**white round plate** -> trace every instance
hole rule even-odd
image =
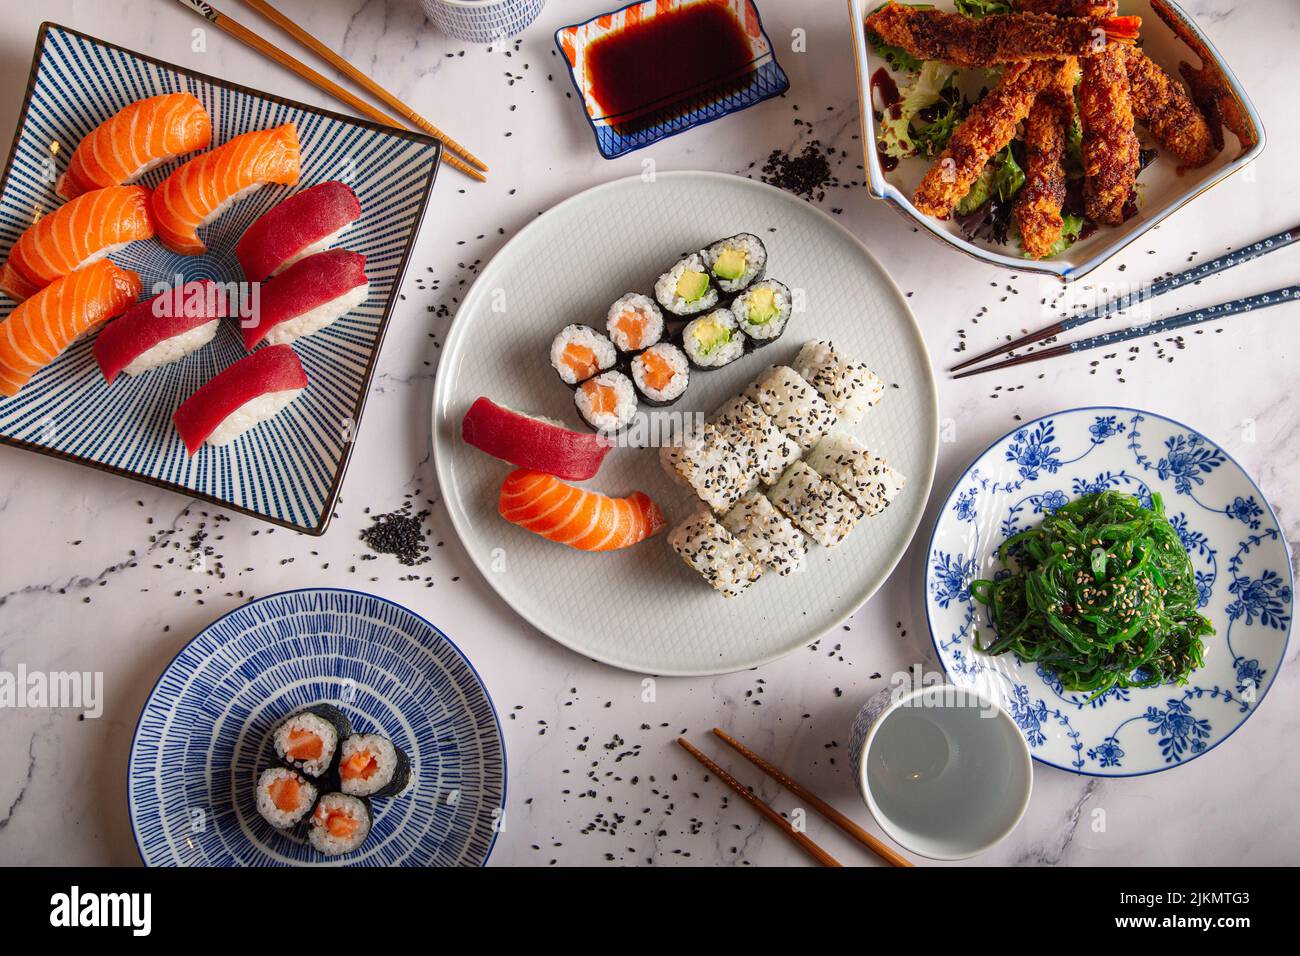
[[[893,568],[916,530],[932,482],[937,444],[937,400],[924,341],[903,297],[864,246],[834,220],[797,197],[754,181],[718,173],[682,172],[619,180],[588,190],[558,205],[517,234],[486,267],[461,306],[441,358],[433,402],[433,444],[439,481],[451,520],[468,552],[491,586],[525,619],[562,644],[597,660],[646,674],[697,675],[728,672],[769,662],[836,626],[874,593]],[[718,371],[693,373],[689,391],[671,411],[710,413],[771,364],[791,362],[803,340],[830,338],[842,352],[866,362],[887,384],[885,397],[852,432],[906,475],[909,483],[887,511],[863,522],[835,551],[813,550],[806,571],[782,578],[770,573],[737,599],[725,600],[682,564],[661,535],[621,552],[583,553],[543,539],[504,521],[497,513],[498,491],[511,467],[460,441],[460,424],[468,406],[479,396],[582,428],[571,395],[548,363],[549,343],[563,326],[577,321],[602,327],[608,305],[627,291],[651,292],[655,278],[687,251],[743,230],[761,236],[769,249],[768,273],[803,295],[805,310],[793,316],[782,339]],[[609,454],[599,474],[583,485],[613,496],[641,489],[660,504],[671,526],[695,508],[692,497],[663,474],[655,448],[618,447]]]
[[[1254,482],[1223,449],[1193,429],[1155,413],[1120,407],[1093,407],[1063,411],[1020,426],[987,449],[957,482],[940,512],[928,551],[925,582],[928,621],[939,658],[952,682],[977,689],[1005,706],[1020,727],[1036,759],[1061,769],[1096,776],[1133,776],[1170,769],[1209,751],[1232,734],[1254,712],[1273,683],[1284,658],[1293,612],[1293,584],[1287,548],[1274,513]],[[1206,640],[1206,665],[1192,673],[1188,684],[1112,690],[1091,702],[1088,694],[1065,691],[1051,672],[1008,653],[993,658],[972,650],[972,631],[993,632],[986,609],[970,597],[970,581],[993,576],[1002,566],[995,553],[1005,539],[1040,522],[1043,514],[1083,494],[1111,489],[1148,499],[1157,492],[1192,561],[1203,611],[1217,632]]]

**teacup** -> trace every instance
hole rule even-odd
[[[1009,714],[981,694],[947,683],[906,690],[887,688],[867,702],[856,717],[849,744],[850,761],[861,793],[878,824],[900,846],[936,861],[969,858],[989,849],[1013,831],[1028,805],[1032,787],[1031,759],[1028,744]]]

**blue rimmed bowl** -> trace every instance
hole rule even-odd
[[[304,589],[267,596],[235,609],[203,630],[177,655],[158,680],[143,709],[132,744],[128,773],[129,816],[145,865],[262,866],[309,865],[404,866],[476,866],[485,863],[504,821],[506,757],[496,711],[480,678],[464,654],[432,624],[398,604],[373,595],[341,589]],[[274,761],[268,737],[277,723],[300,707],[320,702],[334,704],[348,715],[358,733],[383,733],[411,756],[413,784],[399,796],[373,800],[374,823],[368,839],[354,852],[330,859],[267,825],[256,810],[256,776]]]
[[[1022,425],[990,445],[957,481],[940,511],[927,553],[924,586],[928,622],[938,658],[952,682],[990,696],[1010,713],[1026,737],[1036,760],[1078,774],[1131,777],[1177,767],[1220,745],[1254,713],[1273,684],[1285,655],[1295,604],[1288,548],[1274,513],[1253,481],[1222,447],[1192,428],[1153,412],[1120,407],[1092,407],[1059,412]],[[986,609],[971,597],[970,583],[1002,569],[996,551],[1007,538],[1041,522],[1042,516],[1078,496],[1104,490],[1127,492],[1147,501],[1157,492],[1192,562],[1202,610],[1217,632],[1206,640],[1206,665],[1192,673],[1187,684],[1110,690],[1099,698],[1064,690],[1049,670],[1008,653],[992,658],[973,649],[973,632],[994,633]]]
[[[189,394],[244,354],[236,323],[225,322],[214,342],[183,360],[140,376],[105,384],[91,353],[91,338],[76,343],[11,399],[0,398],[0,442],[142,481],[311,534],[323,534],[337,499],[385,332],[441,156],[438,141],[262,93],[125,49],[48,22],[40,30],[26,97],[0,191],[0,255],[4,255],[27,227],[61,203],[52,187],[68,156],[87,132],[131,101],[168,92],[190,91],[212,115],[214,147],[242,132],[295,122],[301,144],[302,174],[296,187],[268,186],[245,198],[200,232],[210,250],[201,256],[176,255],[154,240],[133,243],[110,258],[141,275],[147,296],[156,285],[206,278],[224,283],[243,280],[232,247],[249,224],[291,193],[333,178],[352,186],[363,212],[339,243],[366,256],[371,292],[361,305],[323,331],[294,343],[312,385],[289,408],[224,448],[206,446],[191,458],[171,423],[171,413]],[[140,182],[154,188],[188,156],[148,172]],[[16,303],[0,294],[0,317],[8,314]]]
[[[1254,161],[1265,147],[1263,122],[1232,70],[1201,28],[1173,0],[1119,0],[1119,13],[1142,17],[1141,40],[1143,50],[1173,77],[1180,77],[1180,62],[1199,62],[1199,79],[1210,91],[1224,122],[1224,146],[1206,166],[1184,170],[1164,151],[1139,177],[1139,213],[1119,227],[1100,227],[1091,235],[1075,242],[1056,258],[1038,261],[1021,257],[1016,246],[985,239],[967,240],[953,218],[941,221],[915,209],[911,197],[931,162],[921,157],[902,160],[895,169],[885,170],[875,146],[878,138],[871,79],[882,68],[889,72],[888,64],[873,50],[863,21],[883,0],[847,0],[856,61],[867,186],[871,196],[886,201],[906,219],[940,241],[978,260],[1018,271],[1054,275],[1066,282],[1081,278],[1206,191]],[[933,6],[952,11],[953,0],[935,0]]]

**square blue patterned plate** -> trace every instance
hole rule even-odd
[[[154,240],[135,242],[111,256],[116,263],[139,273],[148,296],[155,284],[206,278],[225,283],[243,279],[232,248],[248,225],[291,193],[331,179],[346,182],[361,200],[362,216],[343,236],[341,244],[366,256],[370,295],[360,306],[324,330],[294,343],[312,385],[280,414],[225,447],[205,446],[191,458],[171,423],[172,412],[189,394],[244,354],[236,322],[225,322],[215,341],[181,361],[107,386],[92,356],[90,339],[77,342],[12,398],[0,398],[0,441],[146,482],[311,534],[323,534],[338,495],[382,340],[438,166],[440,145],[425,135],[393,129],[263,93],[139,54],[48,22],[41,27],[17,135],[6,166],[0,198],[0,254],[5,254],[26,228],[62,203],[53,187],[72,150],[90,130],[132,101],[169,92],[190,91],[212,115],[214,148],[239,133],[295,122],[301,145],[301,177],[296,187],[268,186],[245,198],[201,231],[210,251],[197,257],[174,254]],[[154,188],[189,155],[150,171],[139,181]],[[0,295],[0,318],[12,311],[13,301]]]

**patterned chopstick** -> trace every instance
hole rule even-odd
[[[1300,285],[1292,285],[1275,290],[1246,297],[1158,320],[1142,325],[1104,333],[1077,341],[1010,358],[993,364],[961,372],[952,377],[958,379],[1013,366],[1104,347],[1150,335],[1158,334],[1254,311],[1300,299]]]
[[[1265,238],[1175,274],[1158,279],[1133,291],[1117,297],[1078,315],[1067,318],[997,346],[951,367],[949,371],[954,372],[1021,347],[1045,340],[1208,277],[1235,267],[1292,244],[1300,239],[1300,225]],[[991,367],[1006,367],[1001,364]]]

